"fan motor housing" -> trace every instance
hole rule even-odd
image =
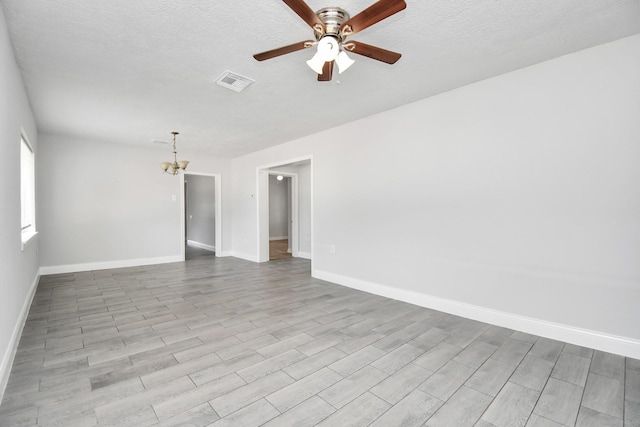
[[[330,35],[334,36],[339,37],[340,27],[343,23],[350,19],[350,15],[344,10],[340,8],[336,7],[328,7],[320,9],[315,13],[321,21],[325,24],[325,35]]]

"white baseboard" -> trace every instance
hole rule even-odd
[[[219,251],[217,252],[216,253],[216,257],[226,257],[233,256],[233,255],[232,251]]]
[[[131,267],[178,262],[182,262],[183,260],[181,256],[170,256],[166,257],[139,259],[123,260],[89,263],[53,266],[44,266],[40,268],[40,274],[43,275],[57,274],[77,272],[99,270],[117,268]]]
[[[215,246],[191,240],[187,240],[187,245],[191,246],[215,252]]]
[[[288,240],[288,236],[277,236],[273,237],[269,237],[269,241],[282,240]]]
[[[608,334],[514,314],[416,292],[352,278],[320,270],[312,270],[312,276],[316,278],[373,294],[448,313],[483,322],[527,333],[633,358],[640,359],[640,340]]]
[[[9,344],[0,364],[0,402],[1,402],[8,383],[9,378],[14,359],[16,354],[19,343],[28,315],[31,306],[35,295],[40,276],[40,272],[38,272],[30,288],[21,310],[18,320],[14,328]]]
[[[297,255],[297,257],[306,259],[311,260],[312,257],[310,252],[307,252],[299,251]]]

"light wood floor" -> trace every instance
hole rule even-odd
[[[269,242],[269,260],[275,260],[291,258],[292,254],[288,250],[289,246],[287,238],[282,240],[273,240]]]
[[[355,426],[573,426],[633,426],[640,425],[640,361],[504,329],[352,290],[311,278],[309,261],[293,259],[257,264],[233,258],[210,257],[179,263],[42,277],[21,340],[0,412],[0,426],[147,426]]]

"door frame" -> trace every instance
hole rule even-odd
[[[257,251],[257,262],[269,262],[269,175],[280,175],[291,177],[292,192],[291,196],[292,210],[292,232],[291,241],[292,256],[296,257],[299,256],[299,223],[298,225],[299,214],[298,173],[278,171],[277,167],[284,167],[291,164],[306,161],[310,161],[311,173],[311,246],[313,249],[313,162],[311,155],[261,166],[256,168],[257,191]]]
[[[186,208],[185,179],[185,175],[193,175],[210,177],[214,177],[214,190],[215,216],[214,220],[215,236],[215,251],[216,257],[223,253],[222,242],[222,191],[221,174],[203,173],[190,171],[180,175],[181,189],[181,208],[180,237],[181,259],[185,261],[186,229],[186,218],[185,214]]]

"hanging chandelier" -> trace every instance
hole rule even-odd
[[[190,161],[182,160],[177,162],[176,140],[176,136],[179,132],[174,131],[170,133],[173,135],[173,158],[174,156],[173,162],[162,162],[161,166],[164,172],[164,173],[168,173],[173,175],[177,175],[181,171],[185,171]]]

